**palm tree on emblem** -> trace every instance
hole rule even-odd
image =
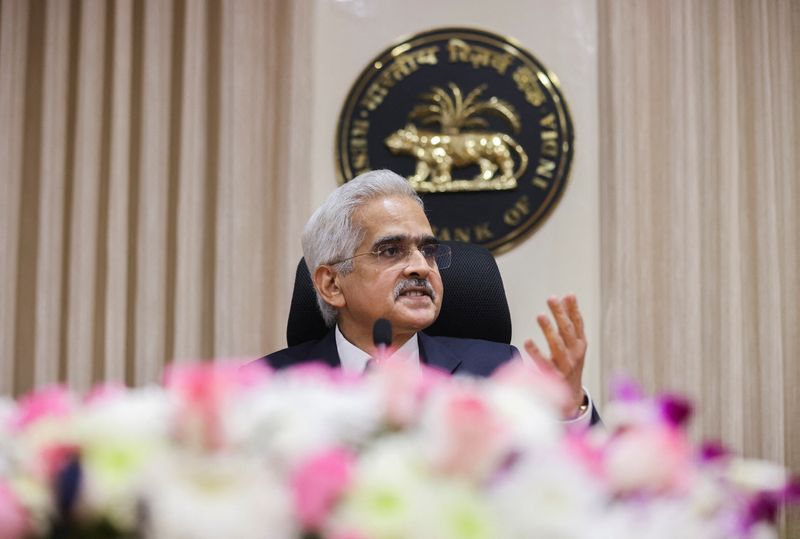
[[[422,124],[440,123],[444,134],[457,134],[464,128],[477,127],[488,128],[488,121],[479,115],[487,113],[498,115],[506,119],[515,133],[519,132],[521,126],[519,118],[513,106],[509,103],[494,96],[485,101],[476,101],[486,88],[487,84],[482,84],[470,91],[465,98],[457,85],[451,82],[447,83],[452,93],[452,98],[443,88],[436,86],[432,87],[430,92],[425,93],[420,96],[422,100],[428,103],[415,106],[409,115],[410,118],[419,118]]]
[[[415,173],[407,179],[418,192],[492,190],[514,189],[529,161],[526,152],[512,137],[505,133],[488,131],[489,123],[484,116],[490,114],[499,116],[507,121],[516,134],[520,131],[521,123],[518,115],[511,104],[494,96],[486,100],[478,100],[486,88],[486,84],[480,85],[464,96],[460,88],[451,81],[448,85],[450,92],[438,86],[432,87],[430,91],[420,95],[421,104],[414,107],[409,115],[409,119],[417,119],[422,125],[439,124],[442,131],[419,130],[412,122],[391,134],[385,141],[392,153],[414,156],[417,161]],[[478,164],[480,171],[473,179],[453,179],[452,168],[466,167]],[[516,170],[512,150],[518,154],[519,164]]]

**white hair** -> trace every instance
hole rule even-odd
[[[314,213],[305,225],[302,237],[302,247],[307,266],[312,277],[319,266],[333,263],[354,255],[357,247],[363,240],[365,231],[355,226],[352,221],[353,213],[361,206],[377,197],[400,196],[411,198],[424,208],[423,202],[405,178],[389,170],[375,170],[360,175],[336,189]],[[332,328],[337,318],[337,310],[326,303],[315,288],[319,308],[327,326]],[[353,270],[353,260],[338,263],[340,273],[347,274]]]

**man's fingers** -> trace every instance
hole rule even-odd
[[[554,370],[553,366],[547,358],[543,355],[538,347],[533,340],[529,339],[524,342],[524,346],[526,351],[533,361],[537,368],[544,372],[550,372]]]
[[[566,376],[573,369],[567,357],[567,350],[564,342],[546,315],[541,314],[536,318],[544,334],[550,348],[552,355],[551,361],[560,372]]]
[[[547,302],[555,320],[561,337],[567,346],[571,346],[577,340],[575,328],[569,317],[562,301],[555,297],[550,297]]]
[[[585,340],[584,327],[584,322],[577,303],[577,297],[573,294],[569,294],[564,299],[568,315],[575,329],[576,339]]]

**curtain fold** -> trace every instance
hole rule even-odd
[[[307,116],[293,99],[303,100],[303,87],[295,88],[295,79],[308,82],[304,53],[308,36],[304,2],[145,0],[1,0],[0,7],[0,155],[2,174],[0,217],[0,394],[19,394],[36,386],[61,380],[80,390],[102,379],[140,385],[158,380],[164,365],[173,360],[262,355],[282,345],[293,267],[300,255],[297,239],[310,205],[304,194],[308,168],[301,153],[289,154],[289,125],[308,131]]]
[[[797,270],[800,241],[800,180],[797,153],[800,142],[800,110],[796,96],[800,66],[800,8],[789,0],[644,2],[600,0],[600,147],[601,225],[602,369],[606,380],[623,371],[643,381],[649,391],[679,389],[690,393],[697,405],[696,434],[723,441],[748,456],[768,458],[800,471],[800,430],[798,424],[800,274]],[[793,537],[800,529],[796,511],[784,532]]]

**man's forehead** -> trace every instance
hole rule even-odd
[[[356,209],[355,214],[385,215],[386,216],[394,215],[399,212],[403,214],[414,213],[419,213],[428,221],[424,214],[424,210],[417,200],[410,197],[398,195],[388,195],[384,196],[376,196],[362,201]]]
[[[405,236],[410,239],[421,238],[432,235],[432,229],[422,207],[413,198],[391,196],[372,199],[361,206],[354,214],[354,221],[361,227],[365,234],[365,240],[373,241],[377,238],[387,236]]]

